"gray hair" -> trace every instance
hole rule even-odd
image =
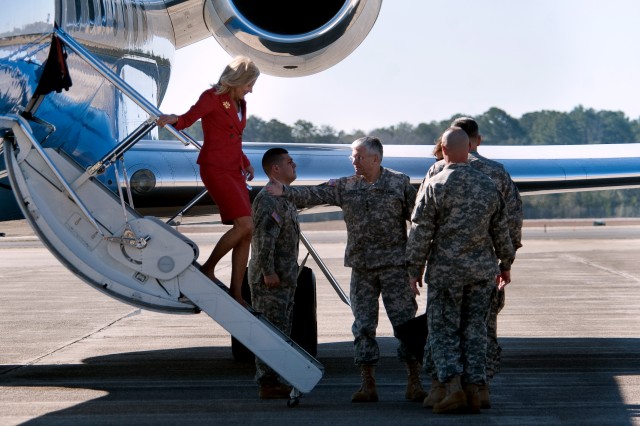
[[[363,137],[356,140],[351,144],[352,148],[359,146],[364,146],[366,150],[370,153],[374,154],[378,154],[381,161],[383,157],[383,147],[381,141],[377,137],[367,136],[368,137]]]

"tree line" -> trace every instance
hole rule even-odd
[[[640,119],[631,120],[621,111],[596,110],[579,106],[569,112],[541,111],[527,113],[518,118],[513,117],[501,109],[494,107],[479,115],[472,116],[478,123],[485,145],[554,145],[632,143],[640,141]],[[330,143],[347,144],[360,137],[368,135],[379,137],[385,144],[431,145],[454,119],[464,114],[457,114],[448,119],[414,125],[405,123],[363,131],[359,129],[347,132],[325,125],[317,125],[307,120],[298,120],[290,126],[275,119],[267,121],[255,116],[249,116],[243,136],[244,141],[288,143]],[[628,189],[527,196],[522,198],[526,219],[636,217],[640,216],[640,190]],[[201,125],[199,121],[186,131],[197,140],[203,140]],[[172,134],[160,128],[159,139],[173,139]]]

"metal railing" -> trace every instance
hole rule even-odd
[[[86,62],[100,74],[141,108],[151,116],[120,143],[93,165],[89,167],[83,177],[79,178],[76,183],[89,177],[113,163],[137,142],[150,130],[156,125],[157,118],[161,115],[161,111],[140,94],[102,62],[96,59],[94,55],[72,37],[60,28],[55,28],[55,35],[69,48]],[[350,306],[350,300],[322,260],[305,235],[301,233],[301,240],[327,279],[343,302]],[[192,145],[201,151],[202,145],[185,133],[177,130],[172,126],[166,125],[167,130],[185,145]],[[170,225],[176,218],[181,216],[198,203],[207,193],[206,189],[200,193],[175,215],[166,222]]]

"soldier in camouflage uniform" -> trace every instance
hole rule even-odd
[[[417,303],[407,278],[404,255],[407,235],[407,225],[415,200],[416,190],[411,184],[408,176],[393,170],[382,167],[383,148],[379,139],[371,137],[357,139],[352,145],[351,160],[356,173],[352,176],[335,179],[318,186],[308,187],[284,187],[284,195],[301,207],[329,204],[342,207],[347,229],[347,241],[345,253],[345,266],[352,268],[350,291],[351,308],[354,315],[353,325],[355,364],[361,368],[362,386],[352,397],[352,402],[374,402],[378,400],[374,371],[379,359],[379,349],[376,339],[378,319],[379,298],[381,294],[390,322],[394,327],[413,319],[417,310]],[[422,401],[426,395],[420,381],[420,363],[401,341],[398,351],[400,359],[407,363],[408,375],[406,398],[415,401]],[[273,194],[278,194],[283,190],[279,187],[272,187]]]
[[[297,207],[285,198],[273,196],[263,189],[256,197],[252,206],[252,215],[254,223],[248,279],[251,292],[252,306],[283,332],[290,336],[292,322],[292,315],[298,270],[298,248],[300,232],[298,221]],[[296,165],[285,149],[273,148],[265,152],[262,161],[262,167],[269,178],[289,184],[296,178]],[[256,356],[256,380],[259,385],[259,397],[263,399],[289,398],[291,387],[280,382],[277,374]]]
[[[516,251],[522,246],[521,241],[523,218],[522,203],[518,189],[503,165],[478,154],[477,149],[482,141],[477,122],[473,118],[465,117],[455,119],[451,126],[460,127],[467,133],[470,142],[469,165],[489,176],[496,185],[506,203],[507,208],[509,232],[513,246]],[[483,385],[480,391],[483,408],[490,408],[489,382],[499,370],[501,349],[497,335],[497,316],[504,306],[505,302],[505,292],[496,288],[491,298],[491,307],[487,321],[487,384]],[[431,177],[444,169],[445,162],[441,161],[434,164],[427,173],[427,177]],[[433,364],[426,362],[427,368]]]
[[[521,240],[523,220],[523,212],[520,194],[515,184],[502,164],[493,160],[487,158],[478,153],[477,149],[482,140],[477,123],[473,118],[465,117],[460,117],[453,121],[450,127],[459,127],[466,132],[470,142],[470,151],[468,157],[468,161],[469,165],[489,176],[497,187],[502,196],[505,201],[507,208],[509,233],[515,250],[522,247]],[[445,160],[440,160],[431,166],[427,173],[426,178],[430,178],[444,169],[446,164]]]
[[[469,406],[474,413],[480,410],[479,386],[486,382],[486,318],[489,310],[491,294],[496,286],[497,277],[501,287],[510,282],[510,268],[515,254],[509,234],[505,203],[492,180],[468,164],[469,138],[461,128],[453,127],[443,133],[442,143],[446,166],[440,173],[424,181],[419,193],[412,216],[412,224],[407,246],[407,262],[411,285],[417,288],[426,259],[428,263],[424,281],[428,284],[428,297],[427,308],[430,348],[437,372],[438,387],[444,385],[445,391],[438,401],[430,401],[432,394],[423,402],[426,407],[432,405],[435,413],[451,412]],[[465,379],[465,390],[461,386],[461,378]]]

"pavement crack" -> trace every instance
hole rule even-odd
[[[45,358],[93,336],[113,326],[121,321],[141,313],[141,309],[135,309],[115,319],[107,324],[63,345],[49,351],[25,363],[8,368],[4,371],[0,371],[0,376],[5,375],[16,370],[33,365]]]
[[[609,273],[615,275],[628,279],[633,281],[640,282],[640,278],[634,275],[623,272],[601,265],[577,256],[571,255],[562,255],[561,257],[565,259],[586,265]]]

